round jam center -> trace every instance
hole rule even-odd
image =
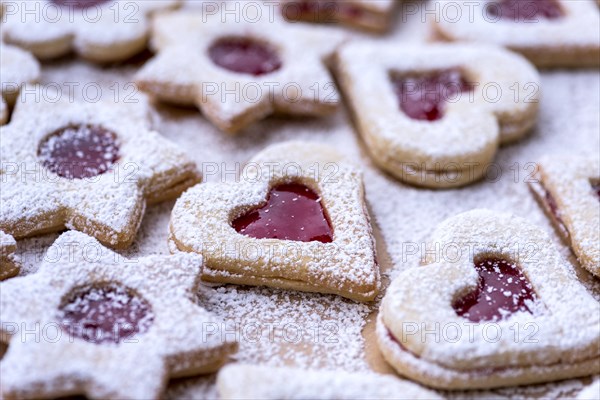
[[[563,16],[563,12],[559,4],[556,0],[501,0],[492,2],[487,8],[487,12],[493,17],[517,22],[520,21],[528,21],[540,19],[556,19]]]
[[[208,51],[210,59],[217,65],[230,71],[258,76],[270,73],[277,70],[282,66],[282,62],[276,52],[267,45],[248,38],[238,37],[230,37],[221,39],[212,44]]]
[[[98,176],[108,171],[119,159],[119,148],[114,133],[96,125],[77,125],[63,128],[50,135],[41,145],[38,154],[43,166],[52,172],[64,178],[71,179],[83,179]]]
[[[72,7],[76,9],[83,9],[100,5],[108,2],[112,0],[49,0],[53,3],[59,6],[66,7]]]
[[[304,242],[317,241],[324,243],[329,243],[333,241],[332,229],[323,209],[319,196],[306,186],[299,184],[282,184],[271,189],[266,204],[261,208],[253,210],[233,221],[232,225],[237,232],[252,237],[260,239],[274,239],[300,241]]]
[[[88,287],[77,292],[64,304],[59,309],[59,317],[63,329],[73,336],[95,344],[110,343],[119,343],[135,335],[146,332],[150,327],[154,319],[150,304],[146,300],[135,294],[131,290],[116,284],[107,284],[100,286]]]
[[[479,276],[478,286],[471,292],[454,302],[453,307],[457,315],[466,318],[472,322],[491,321],[501,320],[518,311],[531,312],[526,303],[534,301],[536,297],[531,284],[516,265],[500,258],[485,258],[475,263],[475,268]]]
[[[399,101],[401,110],[409,117],[416,120],[429,121],[435,121],[443,118],[446,101],[453,99],[460,93],[472,90],[472,86],[466,81],[459,70],[455,69],[449,69],[431,73],[410,75],[402,75],[392,76],[391,81]]]

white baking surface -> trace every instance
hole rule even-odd
[[[344,109],[332,117],[319,119],[270,119],[256,124],[237,137],[227,136],[212,126],[195,110],[158,106],[154,127],[166,137],[182,146],[206,173],[217,167],[218,172],[206,177],[208,181],[232,180],[243,163],[267,145],[287,140],[299,139],[332,144],[364,167],[368,203],[383,240],[378,248],[386,248],[394,267],[384,274],[394,277],[399,271],[418,265],[419,255],[403,255],[403,243],[423,243],[438,223],[459,212],[481,207],[514,212],[549,231],[566,258],[570,255],[568,248],[561,243],[524,182],[531,170],[529,164],[544,154],[598,151],[600,143],[600,75],[596,70],[564,71],[559,70],[542,72],[542,89],[541,112],[537,128],[524,140],[500,150],[496,160],[503,173],[497,182],[485,181],[459,190],[431,191],[406,186],[388,177],[375,168],[365,153]],[[365,343],[362,333],[367,317],[379,304],[359,304],[339,297],[260,288],[206,287],[200,290],[200,303],[226,319],[228,325],[259,326],[265,330],[260,341],[248,333],[241,345],[236,360],[250,363],[364,371],[370,368],[365,356]],[[41,83],[46,84],[81,83],[74,91],[76,98],[82,98],[82,89],[87,82],[102,87],[102,96],[113,96],[118,85],[122,96],[132,91],[128,84],[139,65],[100,67],[70,58],[43,65]],[[148,209],[136,241],[124,254],[131,257],[153,254],[167,254],[168,221],[174,202],[167,202]],[[471,396],[488,398],[543,397],[552,398],[575,395],[587,380],[572,380],[523,388],[508,388],[485,392],[453,394],[459,397]],[[394,31],[382,38],[348,31],[360,39],[391,42],[424,41],[429,30],[416,14],[403,21],[405,17],[399,9]],[[215,397],[214,376],[175,381],[170,384],[165,397],[174,399]],[[58,234],[18,241],[18,253],[26,264],[21,274],[34,273],[45,250]],[[600,284],[597,279],[589,289],[598,293]],[[386,264],[388,256],[379,254]]]

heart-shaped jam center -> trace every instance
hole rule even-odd
[[[562,17],[564,14],[559,3],[555,0],[501,0],[490,3],[487,8],[487,11],[491,17],[518,22],[519,21],[530,21],[540,19],[556,19]]]
[[[289,240],[305,242],[316,241],[324,243],[329,243],[333,241],[333,232],[328,219],[325,214],[319,195],[309,188],[300,184],[292,183],[278,185],[270,190],[266,203],[262,208],[255,209],[233,221],[232,225],[236,231],[242,234],[259,239],[272,239]]]
[[[536,296],[531,284],[516,264],[501,258],[490,258],[479,259],[475,264],[475,268],[479,276],[478,286],[471,292],[460,298],[453,303],[453,308],[458,315],[474,322],[501,320],[514,313],[520,311],[531,312],[527,304],[535,300]]]
[[[281,68],[282,63],[276,51],[269,45],[249,38],[241,37],[226,37],[218,40],[209,47],[208,54],[211,60],[217,65],[230,71],[258,76],[270,73]]]
[[[75,291],[59,309],[59,319],[64,330],[72,336],[95,344],[110,343],[119,343],[135,335],[147,332],[155,319],[150,304],[144,299],[129,289],[117,284],[110,283],[97,286],[91,286]]]
[[[60,177],[71,179],[81,179],[94,177],[102,174],[109,170],[119,159],[119,149],[116,134],[96,125],[73,125],[58,130],[50,135],[40,146],[38,154],[43,166]]]
[[[106,3],[113,0],[49,0],[53,3],[59,6],[64,7],[72,7],[75,9],[85,9],[91,7],[97,6]]]
[[[416,120],[429,121],[435,121],[440,119],[444,116],[445,103],[450,100],[456,99],[460,93],[472,90],[472,86],[465,79],[460,70],[456,69],[449,69],[434,72],[418,74],[392,74],[391,79],[394,89],[399,101],[401,110],[409,117]]]

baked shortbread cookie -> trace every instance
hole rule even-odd
[[[383,33],[389,29],[391,22],[396,0],[283,0],[281,7],[282,14],[288,21],[296,21],[330,23],[339,23],[350,27],[368,30],[377,33]]]
[[[600,23],[598,5],[592,0],[531,0],[461,1],[453,2],[445,13],[448,3],[444,0],[437,0],[431,7],[440,11],[433,26],[438,37],[452,41],[466,41],[504,46],[522,54],[539,67],[597,67],[600,63],[600,36],[597,29]]]
[[[336,68],[339,81],[353,113],[357,127],[376,164],[400,180],[419,186],[438,188],[458,187],[480,179],[493,159],[499,144],[515,141],[525,135],[535,123],[538,111],[540,78],[534,67],[521,56],[500,48],[471,45],[446,44],[418,45],[376,45],[365,42],[345,45],[337,52]]]
[[[181,4],[181,0],[133,0],[125,2],[114,0],[29,0],[25,2],[6,2],[4,16],[5,22],[2,27],[4,40],[27,50],[34,54],[39,59],[52,59],[73,52],[88,60],[95,62],[112,62],[125,60],[145,49],[149,34],[149,17],[157,11],[176,8]]]
[[[0,129],[0,149],[3,161],[0,171],[4,183],[0,195],[0,228],[18,239],[68,228],[82,231],[113,247],[126,247],[133,241],[145,210],[146,205],[173,198],[202,179],[195,165],[184,151],[150,128],[148,103],[140,99],[139,103],[117,103],[102,101],[95,103],[71,102],[67,99],[51,102],[50,97],[30,87],[20,98],[11,123]]]
[[[0,319],[2,339],[9,346],[0,366],[3,399],[55,398],[81,394],[91,398],[158,399],[169,377],[180,377],[212,372],[218,369],[237,348],[237,342],[220,334],[207,334],[204,326],[221,324],[220,320],[196,304],[195,298],[202,262],[197,255],[154,256],[129,260],[106,248],[93,238],[78,232],[67,232],[59,237],[49,249],[37,273],[12,279],[1,284]]]
[[[15,239],[11,236],[0,230],[0,281],[14,276],[18,274],[20,269],[19,260],[15,254],[17,247]]]
[[[530,187],[548,216],[554,224],[559,235],[572,249],[582,266],[595,275],[600,277],[600,159],[596,156],[547,156],[538,163],[538,179],[530,183]]]
[[[219,393],[221,399],[285,399],[289,400],[298,399],[347,400],[356,399],[424,399],[430,400],[443,398],[437,394],[409,381],[396,378],[389,375],[382,375],[371,373],[350,373],[343,371],[308,370],[286,367],[273,367],[253,365],[229,364],[219,371],[217,378],[217,385]]]
[[[339,97],[336,87],[326,68],[327,61],[344,38],[342,33],[323,27],[311,27],[287,23],[277,16],[271,16],[266,8],[256,21],[219,14],[207,16],[195,11],[176,12],[159,16],[154,19],[152,45],[160,53],[142,68],[136,76],[137,85],[160,100],[180,105],[197,106],[211,122],[224,131],[233,133],[271,114],[322,116],[329,114],[338,109]],[[300,53],[303,61],[297,60]]]
[[[0,42],[0,77],[1,81],[0,116],[0,125],[4,124],[8,121],[9,111],[9,106],[13,106],[17,98],[21,88],[24,84],[37,82],[40,76],[40,66],[36,59],[29,53],[16,47],[5,44]]]
[[[355,166],[347,162],[333,148],[306,142],[290,142],[271,146],[254,157],[243,170],[240,182],[198,185],[185,192],[177,202],[172,212],[170,227],[170,245],[172,252],[182,251],[202,254],[204,259],[203,279],[210,282],[258,285],[313,292],[336,294],[359,301],[373,300],[378,293],[380,285],[373,236],[365,200],[361,173]]]
[[[385,359],[402,375],[432,387],[448,389],[471,389],[530,384],[590,375],[600,370],[600,305],[579,282],[567,261],[563,259],[547,234],[539,228],[516,216],[484,210],[473,210],[448,219],[435,230],[423,266],[403,271],[391,284],[381,304],[377,330],[378,343]]]

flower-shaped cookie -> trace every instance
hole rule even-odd
[[[539,228],[516,216],[484,210],[473,210],[445,220],[435,231],[423,266],[403,271],[391,284],[382,302],[378,321],[377,338],[384,357],[400,374],[430,386],[451,389],[469,389],[529,384],[590,375],[600,370],[600,305],[580,283],[568,263],[563,259],[547,234]]]
[[[140,88],[161,100],[177,104],[197,106],[211,122],[225,132],[236,132],[248,125],[273,113],[293,115],[326,115],[336,110],[339,102],[339,95],[325,65],[336,48],[343,40],[343,35],[331,29],[302,26],[288,23],[270,14],[268,9],[263,9],[260,19],[249,21],[242,16],[217,14],[209,16],[196,12],[177,12],[159,16],[154,19],[152,45],[160,53],[142,68],[135,78]]]
[[[457,41],[469,41],[484,44],[493,44],[507,47],[522,54],[539,67],[597,67],[600,63],[600,45],[598,31],[600,20],[598,6],[593,0],[511,0],[461,1],[449,3],[443,0],[436,0],[435,9],[441,12],[436,18],[435,28],[437,35],[446,40]]]
[[[568,243],[583,267],[595,275],[600,277],[600,159],[596,156],[549,156],[538,162],[539,181],[530,183],[531,189],[553,223],[563,240]]]
[[[360,301],[372,300],[379,291],[379,275],[371,226],[365,202],[362,176],[355,166],[342,159],[335,150],[325,146],[304,142],[290,142],[272,146],[255,156],[242,171],[241,182],[198,185],[184,193],[173,209],[170,226],[171,251],[195,252],[204,255],[203,279],[212,282],[260,285],[305,291],[336,294]]]
[[[0,42],[0,83],[1,87],[0,110],[0,125],[5,124],[8,120],[9,112],[9,106],[14,105],[23,84],[34,83],[39,79],[40,73],[40,66],[36,59],[29,53],[18,48]]]
[[[443,398],[436,393],[411,382],[390,376],[371,373],[350,373],[342,371],[312,370],[304,370],[296,368],[284,367],[280,368],[254,365],[230,364],[219,371],[217,379],[217,385],[221,399],[285,399],[289,400],[314,399],[349,400],[361,398],[366,399],[424,399],[432,400]]]
[[[149,108],[145,100],[135,104],[100,101],[96,103],[70,102],[66,98],[52,103],[43,92],[29,88],[20,98],[11,123],[0,130],[0,138],[2,190],[0,194],[0,228],[17,239],[67,228],[83,231],[110,246],[126,248],[134,239],[147,203],[153,203],[176,197],[187,188],[199,182],[201,177],[195,165],[182,150],[149,128]]]
[[[200,257],[191,255],[153,256],[137,259],[126,259],[104,247],[97,240],[78,232],[66,232],[50,247],[37,273],[12,279],[1,284],[0,318],[2,339],[9,342],[9,348],[0,366],[3,398],[54,398],[82,393],[90,398],[153,399],[159,397],[169,377],[179,377],[215,371],[237,347],[237,343],[218,334],[207,334],[205,326],[219,324],[220,320],[196,304],[195,298],[202,261]]]
[[[40,59],[50,59],[65,55],[72,51],[89,60],[96,62],[111,62],[124,60],[142,51],[146,46],[149,34],[149,16],[158,11],[176,8],[180,4],[180,0],[127,1],[107,0],[30,0],[26,2],[6,2],[4,14],[5,22],[2,27],[5,41],[28,50]]]
[[[18,274],[20,267],[18,257],[14,254],[16,250],[16,243],[15,239],[11,236],[0,230],[0,281],[14,276]]]
[[[320,22],[329,23],[333,22],[342,24],[350,27],[359,28],[379,33],[385,32],[389,29],[396,0],[283,0],[281,6],[281,11],[285,18],[291,21]]]
[[[375,45],[366,42],[343,46],[337,53],[336,68],[339,81],[355,117],[357,128],[374,160],[380,167],[401,180],[415,185],[436,188],[456,187],[470,183],[482,177],[497,151],[498,145],[520,139],[534,124],[537,117],[540,79],[536,69],[522,57],[501,48],[457,44],[407,45]]]

